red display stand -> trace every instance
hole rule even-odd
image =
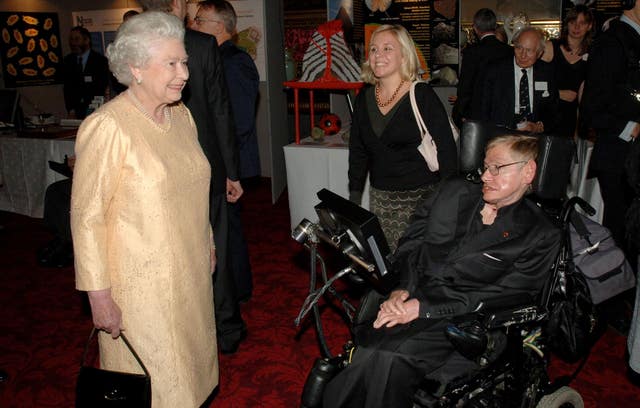
[[[295,143],[300,144],[300,125],[299,102],[299,89],[305,89],[309,90],[310,121],[312,129],[314,127],[315,117],[313,106],[314,106],[314,90],[355,90],[357,92],[363,87],[364,83],[362,82],[347,82],[335,79],[331,80],[320,80],[309,82],[300,82],[296,80],[283,82],[284,87],[293,88],[294,94],[295,134]]]

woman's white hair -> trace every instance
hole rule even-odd
[[[128,87],[134,79],[130,67],[143,68],[151,57],[150,50],[151,46],[162,40],[173,39],[183,42],[185,30],[183,22],[175,16],[169,13],[154,11],[148,11],[130,18],[121,25],[117,32],[115,41],[107,47],[106,54],[109,61],[109,68],[119,82]]]

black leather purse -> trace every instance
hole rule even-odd
[[[139,357],[122,332],[119,336],[133,355],[145,374],[138,374],[119,372],[101,369],[86,365],[86,357],[92,339],[98,329],[93,328],[84,350],[81,366],[76,388],[76,408],[151,408],[151,382],[149,373]]]

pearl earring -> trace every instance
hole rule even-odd
[[[136,82],[138,85],[142,83],[142,79],[140,78],[136,78]]]

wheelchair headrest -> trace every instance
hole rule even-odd
[[[473,120],[466,120],[462,125],[460,141],[460,153],[459,157],[460,163],[460,172],[465,175],[475,173],[483,164],[486,144],[491,138],[513,132],[503,127],[496,126],[490,123]]]
[[[569,183],[571,163],[574,158],[575,150],[575,144],[570,138],[547,135],[541,135],[539,143],[539,150],[537,162],[537,174],[532,186],[535,193],[540,199],[558,199],[565,198],[567,187]]]
[[[537,162],[537,175],[532,187],[538,197],[544,199],[559,199],[565,197],[570,175],[570,168],[575,152],[575,146],[573,141],[567,138],[549,135],[539,135],[539,152]],[[477,170],[483,165],[486,144],[492,137],[508,134],[527,134],[518,131],[496,126],[490,123],[472,120],[466,120],[462,126],[460,141],[460,171],[462,175],[477,174]]]

